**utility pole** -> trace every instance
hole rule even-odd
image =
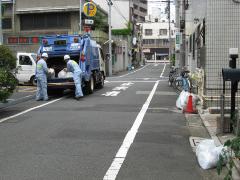
[[[176,30],[179,34],[180,30],[180,14],[179,12],[180,4],[179,0],[175,0],[175,12],[176,10],[175,15],[175,24]],[[175,50],[175,66],[178,67],[179,67],[180,63],[180,48],[179,48]]]
[[[80,1],[79,12],[79,32],[81,35],[82,31],[82,0],[78,0]]]
[[[169,8],[168,12],[169,26],[169,60],[171,63],[171,16],[170,15],[171,11],[170,8],[171,10],[170,0],[168,0],[168,10]]]
[[[107,2],[109,6],[108,22],[109,28],[109,76],[112,76],[112,35],[111,30],[112,32],[111,21],[111,7],[113,4],[111,0],[107,0]]]
[[[0,0],[0,45],[4,44],[3,43],[3,39],[2,28],[2,0]]]
[[[185,66],[186,52],[185,53],[186,48],[185,45],[186,47],[185,40],[186,42],[185,31],[185,16],[186,16],[185,12],[186,14],[185,9],[185,0],[182,0],[182,17],[180,23],[180,28],[182,35],[182,43],[180,53],[181,58],[180,61],[180,68]]]
[[[16,1],[14,0],[13,0],[12,5],[12,29],[14,33],[15,31],[15,5]]]

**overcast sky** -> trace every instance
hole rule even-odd
[[[161,2],[163,1],[167,1],[165,0],[148,0],[148,14],[152,15],[153,11],[152,13],[152,7],[159,8],[159,11],[161,11],[161,14],[162,18],[166,19],[165,10],[167,3],[168,2]],[[174,20],[175,20],[175,8],[174,3],[171,3],[171,19]]]

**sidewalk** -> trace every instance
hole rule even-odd
[[[13,105],[23,102],[27,101],[34,98],[35,96],[36,87],[32,86],[18,86],[14,93],[8,98],[6,103],[4,103],[0,102],[0,109],[8,107],[12,105]]]
[[[235,137],[234,134],[222,134],[218,135],[217,132],[217,122],[220,118],[220,114],[211,114],[208,112],[203,112],[205,113],[200,113],[200,116],[203,123],[210,135],[213,140],[214,138],[214,141],[217,146],[220,145],[224,144],[227,140],[232,139]],[[240,178],[240,162],[239,160],[235,160],[235,165],[236,163],[237,168],[233,168],[233,179],[239,180]]]

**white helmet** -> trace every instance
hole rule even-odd
[[[43,57],[48,58],[48,54],[47,53],[43,53],[42,56]]]
[[[64,55],[64,60],[66,60],[70,59],[70,56],[68,55]]]

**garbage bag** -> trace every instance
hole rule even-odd
[[[196,152],[197,159],[199,164],[201,168],[205,170],[208,169],[215,168],[219,159],[219,157],[223,150],[223,146],[222,145],[217,147],[215,146],[214,141],[215,140],[208,140],[210,139],[201,141],[197,147]]]
[[[53,68],[49,68],[48,71],[48,76],[47,74],[48,78],[54,78],[55,76],[55,70]]]
[[[183,90],[180,94],[176,102],[176,106],[177,108],[182,110],[185,106],[186,106],[188,97],[190,93]]]
[[[189,97],[190,94],[192,95],[192,99],[194,108],[196,109],[196,106],[199,100],[199,97],[195,94],[191,93],[188,92],[183,90],[180,94],[176,102],[176,106],[177,108],[182,110],[186,107]]]
[[[73,74],[71,72],[67,72],[63,70],[61,70],[58,74],[58,78],[68,78],[73,77]]]

